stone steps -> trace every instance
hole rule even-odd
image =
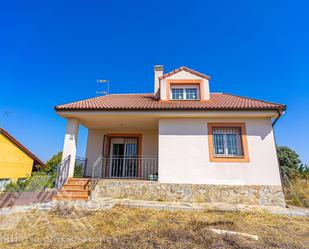
[[[65,184],[63,185],[62,189],[57,191],[57,194],[52,197],[53,201],[68,201],[81,200],[85,200],[85,201],[89,199],[90,192],[89,188],[90,184],[90,179],[84,178],[69,178]]]
[[[90,183],[90,179],[84,178],[69,178],[67,181],[68,184],[81,185],[86,185]]]
[[[56,195],[54,196],[53,196],[52,200],[55,201],[76,201],[81,200],[86,201],[90,198],[89,197],[79,196],[72,197],[70,196],[66,196]]]
[[[70,184],[66,184],[64,185],[63,185],[62,189],[65,190],[87,190],[89,189],[89,185],[80,185]]]

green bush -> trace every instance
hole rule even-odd
[[[42,173],[43,172],[49,175],[50,177],[48,180],[47,186],[51,188],[53,188],[55,185],[55,183],[57,175],[57,168],[60,163],[61,163],[62,157],[62,152],[58,152],[57,154],[53,155],[51,159],[49,159],[46,163],[46,167],[42,169]]]
[[[32,175],[25,180],[19,180],[15,182],[12,182],[7,185],[6,184],[5,191],[8,192],[38,192],[43,191],[47,188],[49,188],[53,187],[53,181],[51,181],[51,176],[47,174],[44,172],[33,172]]]
[[[288,204],[293,205],[309,207],[309,170],[308,166],[302,163],[298,154],[293,150],[286,146],[279,146],[277,149],[279,162],[281,170],[284,190],[286,200]]]
[[[74,177],[77,178],[82,178],[83,176],[84,171],[83,168],[83,164],[79,163],[76,163],[74,169]]]
[[[5,187],[5,192],[23,192],[24,188],[25,188],[26,182],[23,180],[19,180],[15,182],[12,182],[8,183]]]
[[[46,162],[46,167],[41,169],[39,170],[41,171],[34,172],[25,180],[20,179],[16,182],[12,182],[6,185],[5,190],[7,192],[26,192],[43,191],[47,188],[52,188],[55,186],[55,182],[57,174],[57,167],[60,163],[62,158],[62,152],[58,152],[60,153],[55,154],[51,159]]]
[[[50,182],[51,176],[47,174],[44,172],[36,172],[32,174],[32,175],[26,182],[24,190],[26,192],[44,191],[46,188],[50,188],[53,187],[53,183],[51,180]]]
[[[282,174],[283,174],[283,180],[285,184],[286,182],[286,178],[285,180],[286,175],[290,180],[297,178],[299,174],[299,171],[302,165],[299,155],[293,150],[286,146],[278,146],[277,150],[278,158]]]

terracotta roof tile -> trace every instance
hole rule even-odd
[[[160,81],[161,80],[165,78],[173,75],[181,71],[185,71],[198,76],[209,80],[210,78],[210,77],[206,75],[189,68],[184,66],[183,66],[181,67],[180,67],[174,70],[159,77]]]
[[[84,100],[67,104],[56,106],[55,111],[85,110],[117,111],[134,110],[138,111],[165,110],[285,110],[285,105],[263,101],[224,93],[211,93],[210,99],[205,101],[187,100],[161,101],[155,98],[153,94],[113,94]]]

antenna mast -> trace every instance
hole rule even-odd
[[[105,83],[106,85],[106,87],[102,89],[104,90],[100,92],[101,91],[96,91],[96,94],[100,94],[107,95],[109,94],[109,80],[101,79],[99,79],[95,81],[99,84],[103,84],[103,87]]]

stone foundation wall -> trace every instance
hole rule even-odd
[[[234,186],[228,185],[214,185],[192,184],[171,184],[147,181],[131,180],[120,180],[102,179],[97,184],[94,190],[91,194],[91,199],[97,201],[103,198],[123,198],[139,200],[156,201],[179,202],[194,202],[199,203],[206,202],[219,202],[231,204],[239,204],[275,206],[285,206],[285,201],[281,186],[256,186],[238,185]]]

